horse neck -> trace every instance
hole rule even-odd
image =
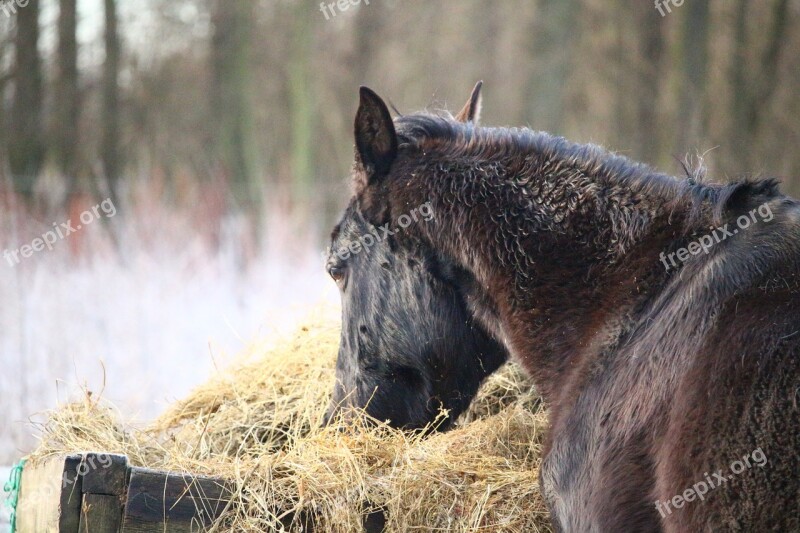
[[[582,174],[566,178],[562,175],[524,176],[508,180],[501,166],[492,167],[497,175],[472,174],[468,171],[456,176],[441,164],[436,167],[444,175],[403,182],[404,188],[395,192],[404,206],[429,201],[434,205],[435,221],[420,228],[435,249],[450,257],[470,274],[473,280],[465,289],[476,315],[526,368],[547,400],[553,396],[581,360],[594,357],[623,334],[627,318],[669,276],[659,261],[659,253],[683,230],[688,212],[667,205],[663,197],[645,196],[626,187],[599,183]]]

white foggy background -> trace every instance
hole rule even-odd
[[[286,333],[319,301],[338,302],[338,293],[323,271],[320,245],[315,245],[311,231],[291,228],[290,217],[274,213],[268,221],[263,250],[242,269],[240,243],[234,221],[223,221],[222,249],[213,253],[192,230],[184,216],[162,207],[160,220],[140,220],[123,205],[114,217],[84,226],[79,232],[92,252],[76,261],[69,253],[70,240],[78,236],[77,232],[11,267],[4,258],[0,264],[0,393],[3,397],[0,424],[0,464],[10,464],[35,444],[28,416],[54,407],[60,402],[80,397],[82,386],[100,394],[120,408],[126,419],[147,420],[206,380],[217,366],[224,366],[250,342],[267,340]],[[0,250],[17,249],[65,218],[31,224],[0,236]],[[110,231],[121,234],[121,254],[111,247]],[[1,227],[10,228],[13,223],[5,218]]]

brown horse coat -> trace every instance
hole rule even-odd
[[[459,119],[424,113],[392,119],[382,100],[364,88],[356,121],[355,206],[376,227],[428,201],[437,215],[431,223],[410,226],[397,242],[419,242],[462,271],[458,286],[474,316],[530,373],[550,408],[551,427],[540,479],[557,530],[573,532],[665,531],[800,531],[800,205],[779,193],[772,180],[716,185],[672,178],[591,145],[579,145],[531,130],[477,127],[468,108]],[[474,94],[467,107],[478,105]]]

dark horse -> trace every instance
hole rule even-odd
[[[355,122],[354,196],[333,235],[327,268],[342,290],[343,325],[333,405],[365,405],[372,416],[402,427],[419,427],[431,421],[440,407],[459,412],[468,404],[481,380],[509,354],[529,372],[548,406],[551,426],[541,471],[541,485],[557,531],[604,532],[799,531],[800,522],[800,205],[779,193],[775,181],[745,181],[723,185],[676,179],[598,148],[523,129],[487,128],[478,126],[479,86],[458,116],[427,113],[392,118],[382,99],[363,87]],[[373,234],[370,247],[362,236]]]

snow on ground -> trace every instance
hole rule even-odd
[[[322,269],[321,247],[306,235],[302,238],[276,223],[267,234],[265,251],[244,269],[237,266],[237,251],[221,246],[213,253],[185,227],[181,240],[167,234],[127,231],[122,254],[113,253],[101,227],[84,227],[92,253],[75,261],[70,256],[67,242],[58,242],[52,251],[42,250],[15,266],[0,262],[0,404],[0,464],[10,464],[36,444],[28,417],[76,396],[82,385],[112,401],[128,419],[145,420],[154,417],[169,403],[182,396],[209,377],[215,365],[222,366],[251,341],[291,329],[294,323],[319,301],[338,302],[338,293]],[[38,234],[29,230],[1,236],[0,249],[20,246]],[[165,242],[151,247],[148,241]]]

